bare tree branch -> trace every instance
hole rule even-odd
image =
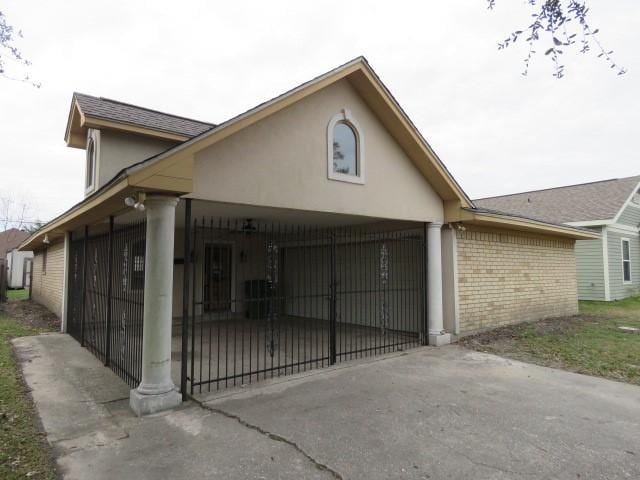
[[[589,10],[586,4],[586,0],[526,0],[533,10],[532,16],[533,20],[526,28],[514,31],[504,40],[497,45],[500,50],[505,49],[514,44],[524,35],[528,46],[528,53],[524,60],[525,65],[523,75],[528,75],[532,59],[536,52],[534,45],[544,41],[548,42],[544,54],[550,58],[553,63],[554,72],[553,76],[559,79],[564,77],[564,66],[560,59],[565,51],[575,46],[580,46],[579,51],[584,54],[590,51],[593,44],[598,52],[598,57],[604,59],[613,70],[619,75],[625,74],[627,70],[615,62],[612,56],[613,52],[605,49],[597,37],[600,29],[592,29],[587,21]],[[496,0],[487,0],[489,10],[496,6]],[[580,40],[576,39],[580,34]]]
[[[2,11],[0,11],[0,75],[7,79],[17,81],[28,83],[37,88],[40,88],[41,84],[34,82],[27,73],[21,77],[15,77],[7,72],[7,61],[17,64],[19,68],[26,69],[32,64],[26,59],[15,45],[16,38],[22,38],[22,32],[19,30],[16,32],[13,26],[8,23],[6,17]]]

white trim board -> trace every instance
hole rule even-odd
[[[603,227],[601,241],[602,239],[602,253],[603,265],[604,287],[604,293],[605,301],[611,301],[610,282],[609,272],[608,249],[608,242],[607,227]]]
[[[571,222],[565,222],[566,225],[581,227],[599,226],[603,226],[612,224],[614,223],[613,219],[604,219],[602,220],[583,221]]]
[[[624,234],[629,235],[636,236],[640,235],[640,229],[636,228],[626,225],[620,224],[617,224],[606,227],[612,232]]]
[[[640,188],[640,181],[634,188],[629,196],[614,218],[612,223],[617,223],[624,210],[625,210],[628,205],[632,204],[632,200],[635,194]]]

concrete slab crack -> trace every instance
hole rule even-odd
[[[284,443],[292,447],[313,464],[318,470],[325,471],[337,480],[344,480],[342,475],[327,465],[320,462],[314,458],[296,443],[286,438],[255,425],[248,422],[237,415],[226,411],[203,404],[194,399],[191,399],[197,404],[204,409],[224,416],[228,418],[236,420],[240,424],[245,427],[255,431],[265,436],[271,440]]]

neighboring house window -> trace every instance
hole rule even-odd
[[[86,154],[86,170],[85,189],[88,190],[92,189],[94,185],[95,175],[96,148],[94,139],[91,135],[88,140]]]
[[[630,240],[626,239],[622,239],[622,252],[623,274],[623,283],[631,283],[632,279],[631,278],[631,272],[630,249]]]
[[[47,249],[45,249],[43,250],[42,263],[42,274],[45,275],[46,275],[47,262]]]
[[[334,116],[329,123],[327,132],[328,142],[328,179],[364,184],[364,162],[362,134],[351,114],[348,110],[344,109],[342,112]]]

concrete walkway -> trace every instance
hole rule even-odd
[[[202,399],[202,406],[191,402],[176,411],[139,419],[128,411],[128,392],[124,383],[67,335],[54,334],[13,340],[62,473],[68,479],[174,479],[178,478],[265,479],[529,479],[533,478],[574,479],[640,478],[640,387],[516,362],[451,346],[437,349],[421,349],[387,358],[312,372],[300,378],[290,377],[261,386]]]

